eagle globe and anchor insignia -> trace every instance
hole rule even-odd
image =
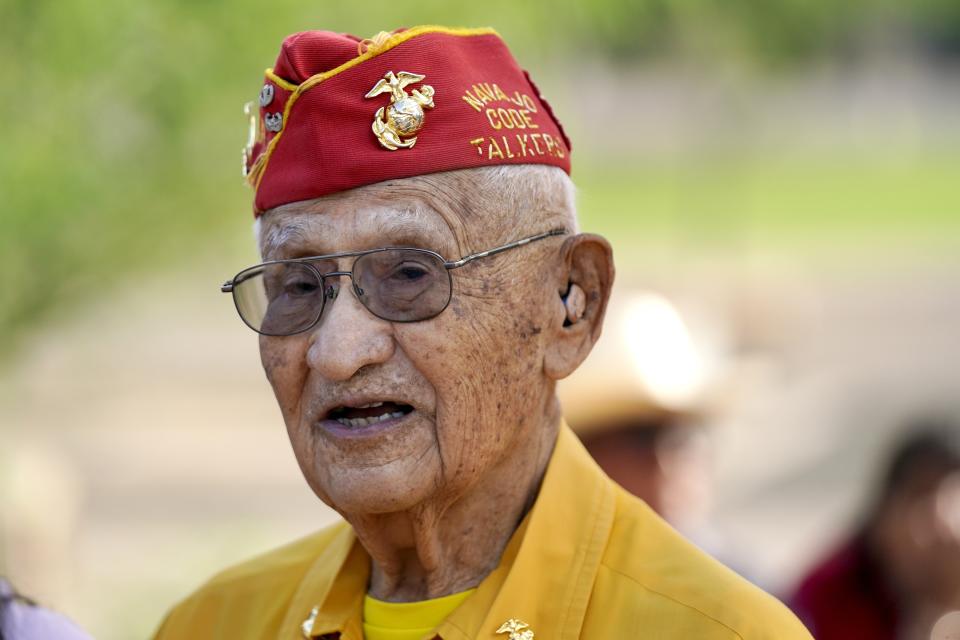
[[[423,85],[418,89],[413,89],[409,94],[405,91],[407,86],[425,79],[424,75],[402,71],[395,73],[389,70],[364,97],[371,98],[383,93],[389,92],[391,101],[389,105],[378,109],[372,124],[373,131],[382,146],[391,151],[401,148],[412,148],[418,138],[414,135],[422,129],[425,117],[424,108],[434,108],[433,96],[435,92],[432,86]]]
[[[501,625],[495,633],[498,635],[503,634],[510,634],[506,640],[534,640],[534,632],[530,629],[528,624],[519,619],[511,618]]]

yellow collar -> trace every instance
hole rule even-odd
[[[615,507],[615,489],[566,425],[562,426],[537,499],[528,516],[510,539],[497,568],[482,581],[475,593],[438,626],[435,633],[444,640],[467,640],[481,636],[491,638],[508,619],[522,620],[540,638],[578,638],[594,580],[612,526]],[[331,544],[317,558],[301,582],[285,620],[280,638],[302,637],[301,625],[312,611],[314,618],[309,630],[311,638],[338,637],[342,640],[362,640],[361,610],[370,572],[370,559],[350,527],[344,523]]]

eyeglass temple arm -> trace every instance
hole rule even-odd
[[[226,281],[221,287],[221,292],[225,293],[229,293],[233,291],[234,287],[242,282],[248,278],[245,278],[238,279],[234,278]]]
[[[246,277],[238,280],[235,278],[226,281],[221,287],[221,292],[225,293],[229,293],[233,291],[234,287],[242,282],[247,279]]]
[[[235,286],[241,283],[250,276],[239,278],[238,280],[236,276],[234,278],[226,281],[221,287],[221,292],[226,293],[232,292]]]
[[[538,240],[553,236],[565,235],[567,232],[566,228],[557,228],[532,236],[527,237],[498,247],[466,256],[456,261],[445,262],[444,266],[449,269],[453,269],[458,268],[474,260],[498,254],[507,250],[525,245]]]
[[[549,231],[525,238],[491,249],[466,256],[456,261],[445,262],[444,266],[449,269],[458,268],[474,260],[497,254],[538,240],[553,236],[563,235],[567,233],[566,228],[556,228]],[[234,279],[226,281],[221,287],[221,292],[226,293],[231,293],[235,286],[240,283]],[[331,258],[336,257],[346,257],[355,255],[359,255],[366,252],[344,252],[321,257]]]

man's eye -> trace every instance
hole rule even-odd
[[[314,294],[319,288],[319,284],[314,281],[299,280],[286,283],[285,288],[286,293],[298,296]]]
[[[416,265],[404,265],[397,268],[394,272],[393,277],[399,279],[409,281],[415,281],[427,275],[428,273],[426,269]]]
[[[385,274],[382,278],[384,282],[389,281],[402,284],[416,282],[421,280],[425,277],[430,275],[430,270],[422,265],[412,262],[402,262],[397,264],[392,265],[385,270]]]

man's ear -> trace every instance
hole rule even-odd
[[[544,371],[550,379],[558,380],[570,375],[585,359],[601,334],[602,324],[614,277],[614,270],[611,246],[605,238],[592,234],[580,234],[568,238],[561,247],[559,281],[556,301],[551,307],[551,330],[554,338],[547,346],[544,358]]]

